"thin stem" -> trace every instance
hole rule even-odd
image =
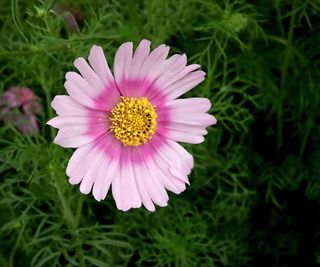
[[[67,223],[67,225],[69,229],[73,234],[76,243],[79,237],[77,232],[76,230],[78,226],[79,222],[79,218],[76,218],[72,212],[69,203],[66,199],[62,191],[58,180],[57,179],[55,184],[57,191],[62,208],[62,212],[65,219]],[[81,249],[81,245],[79,244],[76,248],[76,253],[79,260],[79,266],[81,267],[85,267],[85,263],[83,257],[83,255]],[[82,203],[83,200],[80,200],[78,208],[78,212],[81,213]],[[53,175],[52,174],[52,179],[54,179]]]
[[[80,196],[78,200],[78,204],[76,214],[76,225],[77,227],[80,223],[80,221],[82,213],[83,201],[84,203],[84,197],[82,196]]]
[[[76,227],[76,221],[74,216],[69,205],[68,204],[62,191],[60,185],[59,181],[52,175],[52,179],[55,179],[56,190],[57,190],[58,195],[62,208],[62,212],[65,219],[70,229],[75,229]]]
[[[28,44],[30,42],[24,33],[20,25],[20,23],[18,15],[17,16],[18,10],[18,0],[11,0],[11,8],[12,18],[15,25],[18,31]]]
[[[46,47],[42,49],[41,48],[37,50],[33,49],[34,50],[15,51],[0,51],[0,58],[10,57],[25,56],[31,56],[40,53],[46,53],[50,52],[65,53],[65,50],[69,49],[67,45],[59,45],[61,46],[47,47]]]
[[[127,13],[132,27],[136,26],[138,31],[138,34],[143,37],[150,38],[149,33],[148,35],[144,28],[137,9],[136,1],[132,0],[128,0],[127,4],[128,2],[127,8],[128,6]]]
[[[285,50],[283,62],[280,69],[281,75],[279,91],[279,100],[277,110],[277,149],[279,149],[282,145],[283,124],[282,120],[283,116],[283,108],[284,92],[284,88],[287,80],[289,65],[291,61],[292,55],[292,43],[295,25],[295,17],[296,13],[292,12],[290,19],[288,34],[286,44],[286,50]],[[295,5],[293,3],[292,10],[294,10],[295,9]]]
[[[47,110],[47,114],[49,115],[49,119],[53,117],[53,112],[51,107],[50,104],[52,100],[52,99],[46,77],[42,67],[39,64],[39,81],[42,87],[45,94],[45,97],[47,105],[46,105],[48,109]],[[51,139],[53,139],[55,134],[55,129],[54,131],[53,127],[50,127],[50,133]],[[43,64],[43,61],[42,62]]]

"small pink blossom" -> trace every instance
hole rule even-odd
[[[0,98],[0,119],[4,121],[12,123],[16,127],[22,132],[26,134],[31,134],[38,133],[39,130],[36,119],[36,114],[40,114],[42,109],[39,99],[29,88],[25,87],[10,87]]]
[[[207,127],[216,123],[216,119],[207,113],[212,105],[207,98],[194,98],[176,99],[205,80],[205,72],[198,70],[200,66],[196,64],[187,65],[187,55],[175,54],[168,58],[169,46],[161,45],[150,52],[150,41],[142,40],[134,52],[132,42],[123,43],[115,54],[113,75],[110,70],[101,47],[95,45],[90,49],[89,59],[90,66],[84,58],[77,58],[74,63],[80,74],[72,71],[66,74],[65,87],[69,95],[57,95],[51,103],[58,115],[47,123],[59,130],[54,142],[63,147],[77,148],[69,161],[66,172],[71,184],[80,184],[80,191],[87,195],[91,190],[95,199],[99,201],[105,198],[110,187],[118,209],[125,211],[143,206],[150,211],[155,211],[155,204],[163,207],[167,205],[169,199],[166,189],[178,194],[184,191],[189,183],[188,177],[194,165],[193,156],[177,142],[196,144],[203,142]]]

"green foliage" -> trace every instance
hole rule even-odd
[[[0,2],[0,93],[12,85],[29,86],[41,99],[45,111],[38,119],[40,134],[32,137],[21,134],[10,124],[1,121],[0,136],[0,266],[182,266],[317,266],[320,262],[320,171],[320,131],[318,126],[320,110],[320,92],[319,29],[320,5],[318,0],[262,0],[256,1],[230,0],[100,0],[94,1],[13,0]],[[136,44],[143,38],[151,39],[153,47],[163,43],[170,45],[172,53],[186,53],[189,63],[198,63],[207,74],[205,81],[186,95],[209,97],[212,103],[211,113],[218,119],[218,124],[209,128],[205,143],[198,145],[184,145],[195,157],[195,166],[190,176],[191,186],[179,196],[170,193],[169,206],[150,213],[141,209],[125,213],[117,211],[111,196],[98,203],[90,196],[82,196],[77,186],[69,185],[65,172],[72,150],[60,148],[52,143],[56,131],[44,125],[46,121],[54,116],[50,103],[56,94],[66,94],[63,86],[65,73],[73,68],[73,61],[80,56],[87,57],[91,46],[96,43],[103,47],[111,66],[117,46],[130,39]],[[69,27],[65,15],[57,10],[58,5],[78,10],[83,20],[74,28]]]

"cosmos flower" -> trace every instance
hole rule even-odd
[[[10,87],[0,98],[0,119],[4,121],[12,123],[16,127],[23,133],[28,134],[33,134],[38,133],[39,129],[37,123],[36,114],[40,114],[42,109],[39,98],[34,94],[32,90],[26,87]]]
[[[92,190],[94,198],[99,201],[105,198],[110,187],[118,209],[125,211],[143,205],[150,211],[155,211],[155,204],[163,207],[167,205],[169,199],[166,189],[178,194],[185,190],[189,175],[194,164],[193,158],[178,142],[197,144],[204,141],[204,135],[208,133],[205,128],[216,123],[216,119],[207,113],[211,106],[210,100],[203,98],[176,99],[203,81],[206,74],[197,68],[201,67],[197,64],[187,65],[186,55],[176,54],[168,58],[169,46],[161,45],[150,52],[150,41],[142,40],[133,54],[133,44],[129,42],[122,44],[117,51],[114,60],[114,76],[111,72],[101,47],[92,46],[88,60],[90,65],[82,58],[75,59],[74,65],[81,73],[71,72],[66,73],[65,87],[69,95],[57,95],[51,103],[58,115],[47,123],[59,130],[54,142],[63,147],[77,148],[69,161],[66,172],[71,184],[80,184],[80,191],[86,195]]]

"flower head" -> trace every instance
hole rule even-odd
[[[39,131],[36,119],[36,114],[40,114],[42,109],[39,98],[34,94],[32,90],[26,87],[10,87],[0,98],[0,118],[4,121],[11,122],[15,126],[22,132],[26,134],[33,134]]]
[[[59,130],[54,142],[64,147],[77,148],[70,160],[66,171],[71,184],[80,184],[80,191],[85,194],[92,192],[97,201],[105,199],[110,186],[118,209],[125,211],[143,205],[150,211],[155,211],[155,205],[166,206],[169,198],[166,189],[178,194],[185,190],[189,175],[193,166],[193,158],[178,142],[196,144],[204,141],[204,135],[208,133],[205,128],[216,123],[216,119],[207,113],[211,106],[210,101],[205,98],[176,99],[204,80],[205,74],[197,64],[187,65],[186,55],[176,54],[168,58],[169,47],[162,45],[150,52],[150,41],[142,40],[134,52],[132,42],[123,43],[116,53],[114,63],[114,76],[111,72],[101,47],[93,46],[90,51],[89,60],[90,65],[82,58],[76,59],[74,63],[80,74],[71,71],[66,74],[65,87],[69,95],[55,97],[52,104],[58,115],[47,123]]]

